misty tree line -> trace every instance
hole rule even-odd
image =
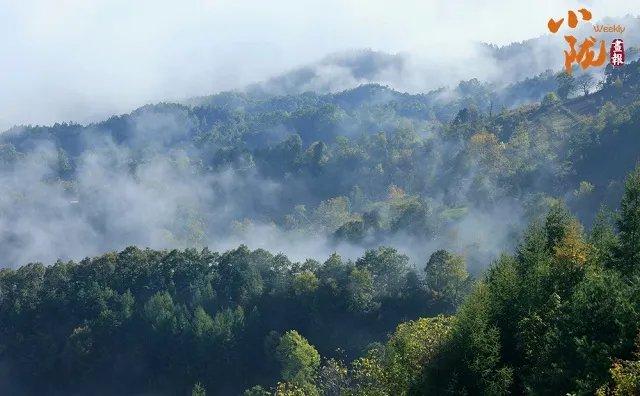
[[[550,196],[563,195],[580,218],[588,222],[602,201],[613,205],[620,195],[624,174],[634,166],[636,142],[628,137],[637,127],[637,61],[620,70],[608,69],[600,92],[571,99],[554,99],[488,114],[492,86],[473,80],[460,83],[453,97],[445,100],[436,92],[419,95],[403,94],[381,86],[369,85],[336,94],[320,95],[311,93],[273,98],[259,98],[239,93],[226,93],[207,98],[198,106],[163,104],[151,106],[89,126],[60,124],[50,127],[19,127],[2,134],[0,146],[0,179],[9,191],[0,206],[7,219],[0,233],[0,243],[10,251],[4,266],[12,266],[50,254],[36,243],[30,248],[29,229],[57,225],[63,228],[49,235],[73,234],[89,237],[67,247],[63,240],[57,243],[67,257],[83,257],[86,253],[73,246],[91,246],[90,251],[100,252],[105,244],[118,249],[130,243],[157,246],[206,246],[233,234],[240,241],[260,233],[255,230],[265,225],[279,232],[307,236],[322,234],[331,243],[347,242],[373,248],[400,235],[418,244],[433,239],[444,248],[465,250],[474,268],[496,252],[460,235],[461,223],[501,211],[499,217],[513,220],[509,227],[502,227],[497,247],[511,246],[522,224],[547,208]],[[167,210],[166,216],[113,224],[120,217],[112,201],[130,197],[129,205],[147,206],[134,197],[154,196]],[[555,75],[548,73],[521,83],[522,98],[535,86],[539,97],[557,84]],[[607,149],[623,140],[620,161],[603,172]],[[124,181],[128,188],[111,189],[104,186]],[[198,192],[174,197],[169,192],[184,190]],[[144,239],[148,229],[154,229],[154,239]],[[16,239],[28,248],[14,249]],[[77,225],[71,232],[61,226]],[[125,196],[129,188],[141,190]],[[29,192],[24,187],[25,176],[29,183]],[[45,211],[52,201],[60,203]],[[449,112],[440,115],[440,105]],[[210,211],[221,206],[227,211]]]
[[[633,395],[640,391],[639,335],[640,303],[640,167],[627,177],[619,211],[601,210],[588,233],[560,200],[552,204],[546,215],[530,225],[513,255],[502,255],[473,286],[461,257],[444,251],[433,252],[422,273],[409,266],[407,257],[390,248],[373,249],[352,263],[332,254],[323,264],[310,259],[300,264],[262,250],[252,251],[243,246],[221,254],[204,250],[166,251],[142,250],[134,247],[76,263],[34,264],[0,271],[0,348],[7,392],[57,394],[90,390],[100,393],[235,394],[256,395],[342,395],[582,393]],[[400,321],[385,343],[377,342]]]

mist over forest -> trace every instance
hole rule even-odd
[[[476,42],[456,62],[367,49],[336,52],[317,61],[232,90],[146,105],[90,123],[65,122],[13,126],[0,134],[0,393],[14,394],[369,395],[448,394],[639,394],[640,232],[640,103],[639,18],[628,16],[601,20],[602,24],[625,24],[626,65],[564,71],[559,68],[564,42],[556,36],[543,36],[501,46]],[[576,34],[589,34],[590,26],[582,26]]]
[[[484,267],[503,250],[513,247],[522,228],[536,213],[535,206],[544,205],[545,193],[574,202],[589,200],[592,206],[612,189],[598,186],[599,199],[573,196],[582,181],[569,164],[575,154],[568,148],[567,129],[575,127],[576,119],[548,111],[530,120],[525,135],[517,121],[523,111],[517,106],[538,103],[558,86],[552,69],[522,67],[522,56],[556,52],[545,37],[501,48],[485,46],[477,61],[503,59],[505,70],[533,70],[538,74],[505,76],[500,82],[469,79],[422,93],[408,94],[392,88],[409,84],[418,69],[407,57],[366,50],[333,55],[318,63],[244,89],[172,103],[150,105],[92,124],[61,123],[50,126],[15,126],[2,134],[2,185],[6,192],[0,202],[0,243],[5,253],[1,265],[12,268],[27,262],[77,259],[134,244],[153,248],[204,247],[223,250],[242,244],[290,254],[293,258],[323,257],[335,251],[353,259],[366,249],[382,244],[396,247],[408,254],[419,267],[431,252],[443,247],[466,254],[475,273]],[[606,76],[597,73],[588,79],[590,91]],[[581,96],[577,85],[570,97]],[[534,59],[548,59],[550,55],[534,55]]]

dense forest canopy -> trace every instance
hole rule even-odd
[[[374,395],[447,394],[640,394],[639,286],[640,234],[640,64],[632,47],[625,67],[569,74],[546,71],[505,84],[472,79],[425,93],[406,93],[375,82],[336,92],[305,91],[316,71],[308,68],[245,90],[148,106],[89,125],[15,126],[0,136],[0,394]],[[487,50],[508,61],[536,43],[531,41]],[[364,52],[367,61],[402,71],[403,59]],[[336,60],[363,78],[375,75],[375,71],[341,58]]]
[[[275,354],[279,338],[293,327],[306,336],[324,353],[338,359],[353,359],[372,342],[382,339],[399,322],[417,317],[453,312],[471,287],[471,281],[461,257],[442,251],[433,253],[425,273],[409,266],[407,257],[390,248],[372,249],[353,262],[334,254],[324,261],[291,262],[286,256],[242,247],[221,254],[204,250],[164,251],[142,250],[134,247],[79,262],[58,262],[50,266],[34,264],[0,272],[1,312],[1,346],[12,376],[19,379],[16,390],[41,393],[74,392],[97,388],[116,393],[158,392],[181,393],[198,381],[216,393],[238,393],[257,382],[268,382],[278,374]]]
[[[634,395],[640,390],[639,335],[640,166],[627,177],[618,212],[600,211],[588,234],[561,201],[552,204],[545,217],[530,224],[513,255],[502,255],[473,286],[462,257],[443,250],[435,251],[420,272],[409,266],[407,257],[388,247],[368,251],[356,261],[345,261],[335,253],[325,261],[292,262],[285,255],[240,247],[221,254],[207,250],[159,251],[131,248],[75,263],[58,261],[53,265],[32,264],[0,271],[0,345],[3,357],[4,393],[78,393],[111,394],[151,392],[165,394],[233,394],[258,395],[341,395],[585,393]],[[385,343],[375,342],[400,321]]]

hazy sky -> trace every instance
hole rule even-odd
[[[410,0],[406,1],[356,0],[293,1],[289,0],[190,0],[174,1],[152,0],[0,0],[0,130],[17,123],[43,124],[67,120],[86,121],[99,119],[113,113],[126,112],[141,104],[205,94],[241,86],[318,59],[329,53],[362,47],[391,52],[407,51],[425,57],[447,57],[445,50],[460,42],[481,41],[503,44],[545,34],[548,17],[565,15],[568,9],[576,9],[586,5],[597,18],[639,13],[628,0],[609,0],[581,2],[552,0],[500,1]]]

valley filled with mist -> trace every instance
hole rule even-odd
[[[640,167],[640,63],[637,48],[629,44],[625,67],[577,69],[570,75],[560,69],[563,41],[544,36],[502,46],[476,43],[454,66],[414,55],[365,49],[331,54],[316,62],[232,90],[145,105],[95,121],[15,125],[0,134],[0,394],[375,395],[442,394],[634,394],[640,390],[637,336],[640,322]],[[628,16],[603,22],[626,24],[625,40],[635,45],[640,37],[639,18]]]

